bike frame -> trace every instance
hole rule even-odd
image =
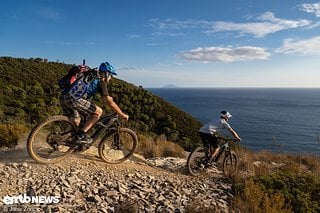
[[[234,141],[234,139],[227,139],[219,137],[218,139],[221,139],[225,142],[220,146],[218,147],[220,148],[218,153],[216,157],[215,156],[215,161],[218,161],[224,152],[225,153],[229,153],[231,150],[229,144],[230,141]]]
[[[102,134],[106,134],[113,131],[119,131],[120,124],[119,122],[119,118],[117,114],[113,114],[111,115],[107,115],[99,119],[95,125],[94,123],[93,129],[96,128],[92,134],[91,133],[91,137],[93,140],[91,144],[91,145],[95,143],[99,138]],[[111,128],[110,128],[113,124],[115,126]]]

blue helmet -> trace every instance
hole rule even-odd
[[[113,66],[107,62],[103,62],[105,63],[101,63],[99,67],[99,71],[102,72],[108,72],[112,74],[113,75],[117,75],[117,74]]]

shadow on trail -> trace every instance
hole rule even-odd
[[[34,162],[28,153],[26,147],[19,147],[21,148],[4,149],[0,149],[0,163],[21,163],[25,162],[30,163]]]
[[[0,164],[20,163],[37,164],[41,164],[32,159],[29,155],[27,150],[25,141],[21,141],[15,148],[0,148]],[[188,173],[185,166],[176,167],[174,168],[171,166],[160,165],[149,159],[146,159],[140,155],[136,154],[130,156],[128,160],[119,164],[123,164],[126,162],[131,162],[140,165],[145,165],[145,166],[164,171],[171,173],[176,173],[184,175],[188,175]],[[77,153],[73,153],[69,154],[66,158],[56,163],[58,164],[65,161],[66,165],[69,157],[75,158],[80,160],[86,160],[89,162],[91,161],[107,165],[119,165],[117,164],[109,164],[103,161],[99,156],[97,149],[94,147],[90,147],[89,149],[83,152]]]
[[[125,161],[118,164],[109,164],[103,161],[99,156],[98,151],[96,147],[90,147],[90,148],[82,153],[75,153],[71,154],[72,156],[77,158],[91,161],[100,162],[103,164],[113,166],[121,165],[125,165],[127,163],[134,163],[134,164],[153,168],[161,171],[165,171],[171,173],[186,175],[190,175],[189,174],[186,167],[186,163],[184,162],[175,164],[171,161],[175,161],[175,158],[168,158],[161,164],[152,159],[146,159],[142,156],[136,153],[135,153],[131,156]]]
[[[6,164],[9,163],[22,163],[24,162],[28,163],[32,163],[36,162],[34,161],[33,160],[28,153],[26,144],[27,138],[28,135],[22,135],[18,142],[16,146],[12,148],[0,148],[0,163]]]

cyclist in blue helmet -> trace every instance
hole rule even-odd
[[[117,104],[109,94],[107,86],[113,75],[117,75],[117,74],[113,66],[109,62],[105,62],[100,64],[98,71],[94,70],[93,71],[89,71],[84,75],[77,79],[71,86],[69,90],[63,92],[60,98],[61,104],[65,113],[74,119],[75,123],[79,126],[81,119],[79,113],[85,113],[91,115],[86,121],[78,133],[77,137],[77,143],[83,144],[92,142],[92,139],[86,136],[86,134],[89,130],[99,119],[103,112],[102,108],[98,106],[94,103],[88,100],[97,93],[100,93],[102,97],[104,102],[123,118],[128,121],[129,116],[123,112]]]

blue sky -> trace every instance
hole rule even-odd
[[[50,61],[58,61],[73,64],[80,64],[84,58],[91,67],[97,67],[101,61],[109,61],[117,70],[120,78],[132,83],[146,87],[160,87],[171,84],[181,87],[320,87],[320,1],[274,0],[162,0],[14,0],[7,1],[3,0],[0,9],[0,56],[8,56],[26,58],[37,57],[46,58]]]

